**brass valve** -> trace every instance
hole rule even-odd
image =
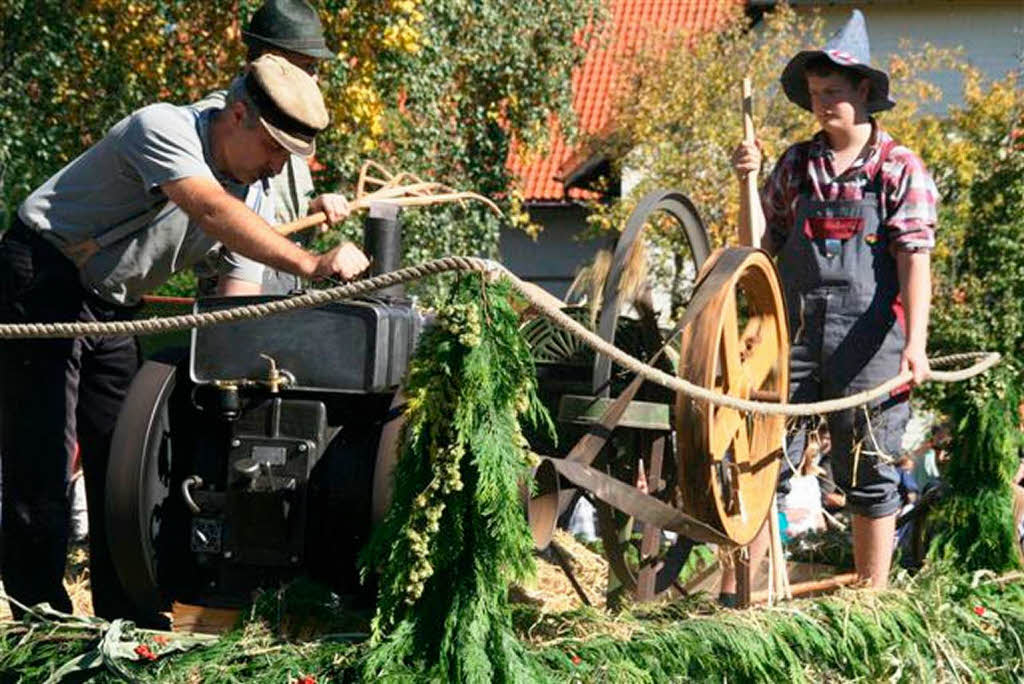
[[[272,393],[278,393],[281,387],[285,387],[289,385],[294,381],[291,375],[286,372],[281,372],[278,368],[275,359],[268,355],[260,353],[260,356],[268,361],[270,367],[266,383],[266,385]]]
[[[221,379],[213,380],[212,384],[217,388],[236,395],[240,388],[259,387],[267,387],[271,393],[278,393],[281,388],[294,385],[296,381],[294,375],[287,370],[278,368],[276,360],[269,355],[261,353],[260,357],[267,360],[269,364],[269,370],[266,378],[252,379],[247,378],[235,379]]]

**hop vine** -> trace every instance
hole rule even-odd
[[[533,571],[532,540],[519,497],[538,461],[523,433],[522,424],[554,430],[536,395],[536,373],[529,348],[519,332],[519,320],[510,302],[511,290],[505,283],[487,284],[480,275],[460,278],[449,300],[439,309],[433,327],[424,333],[412,364],[405,392],[408,399],[401,451],[394,475],[394,503],[363,554],[365,571],[379,571],[380,587],[377,612],[372,625],[374,647],[366,659],[364,673],[368,680],[397,674],[414,664],[441,681],[536,681],[539,677],[513,633],[506,599],[509,583],[526,579]]]

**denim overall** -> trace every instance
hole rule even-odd
[[[883,230],[882,165],[895,143],[884,142],[879,165],[861,200],[822,201],[812,198],[807,179],[802,185],[793,227],[779,253],[778,264],[786,298],[791,335],[790,380],[792,402],[802,403],[847,396],[876,386],[898,374],[905,336],[897,266]],[[870,517],[884,517],[899,510],[898,473],[893,461],[899,457],[901,439],[910,415],[907,393],[878,400],[871,405],[826,415],[831,436],[834,481],[845,493],[851,512]],[[788,443],[787,454],[791,465],[799,465],[806,440],[806,421]]]

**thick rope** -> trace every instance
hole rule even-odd
[[[661,371],[626,353],[567,315],[551,301],[537,297],[527,284],[495,261],[474,257],[453,256],[438,259],[333,288],[315,291],[285,299],[210,312],[131,321],[0,324],[0,339],[31,338],[69,338],[81,336],[117,336],[161,333],[265,317],[351,298],[368,292],[446,272],[477,272],[504,278],[541,313],[559,328],[574,335],[595,352],[610,357],[615,363],[647,380],[700,401],[740,411],[771,415],[800,416],[818,415],[857,407],[889,394],[908,383],[912,376],[906,372],[872,389],[841,398],[802,404],[784,404],[746,400],[714,391]],[[974,361],[969,367],[954,371],[931,371],[927,380],[939,382],[959,382],[983,373],[1000,361],[1000,354],[992,352],[973,352],[939,357],[929,361],[934,368]]]

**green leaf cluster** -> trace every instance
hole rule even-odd
[[[405,390],[408,401],[401,451],[394,475],[394,500],[381,526],[376,530],[362,556],[366,571],[379,571],[379,593],[371,649],[365,661],[365,676],[374,678],[418,671],[447,682],[533,681],[535,674],[512,630],[507,603],[508,585],[533,573],[532,541],[521,503],[533,458],[520,427],[520,420],[549,421],[536,396],[535,372],[530,351],[518,330],[518,318],[510,303],[510,287],[504,283],[489,284],[476,275],[457,280],[450,301],[440,309],[435,325],[421,338]]]
[[[548,615],[533,607],[515,606],[512,612],[523,655],[532,665],[535,681],[612,682],[711,681],[774,682],[956,681],[1019,682],[1024,675],[1024,588],[1019,575],[997,577],[987,571],[966,575],[951,565],[939,563],[913,578],[898,577],[897,587],[881,593],[846,590],[837,595],[797,601],[770,609],[726,610],[699,596],[612,616],[590,608]],[[267,624],[257,618],[200,649],[169,654],[155,662],[123,663],[135,681],[184,682],[208,681],[283,682],[310,675],[317,681],[377,681],[364,667],[368,651],[377,651],[372,642],[347,643],[353,634],[328,634],[303,643],[276,638]],[[17,622],[0,623],[0,670],[5,680],[41,681],[71,658],[97,648],[97,633],[73,621],[52,623],[44,629]],[[393,666],[387,681],[457,681],[434,670]],[[111,669],[94,672],[90,682],[125,681]]]
[[[933,309],[931,347],[941,352],[976,348],[1001,352],[1004,361],[993,371],[966,384],[933,390],[930,397],[954,424],[951,447],[952,459],[943,473],[952,491],[933,524],[936,534],[934,553],[956,556],[968,568],[1006,569],[1020,566],[1021,559],[1012,507],[1012,485],[1024,444],[1024,427],[1018,410],[1024,400],[1020,389],[1024,380],[1024,237],[1024,151],[1008,124],[988,164],[986,173],[969,189],[973,217],[945,239],[957,241],[956,258],[938,261],[938,300],[947,304]]]

